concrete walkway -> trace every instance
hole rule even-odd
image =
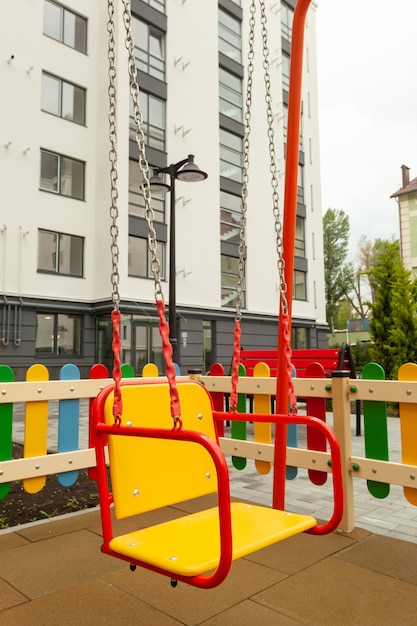
[[[355,526],[380,534],[417,544],[417,509],[404,498],[402,486],[390,485],[390,493],[386,499],[377,499],[368,492],[366,480],[354,479]],[[328,519],[332,513],[333,500],[331,483],[318,487],[311,483],[306,470],[298,470],[297,479],[287,482],[286,509],[301,513],[306,513],[321,519]],[[253,461],[248,461],[247,468],[242,471],[231,472],[231,491],[233,496],[242,499],[249,499],[264,505],[271,505],[272,481],[272,473],[262,476],[256,472]],[[388,419],[388,436],[390,461],[401,462],[400,424],[398,418],[392,417]],[[351,416],[352,456],[364,457],[364,435],[356,436],[356,416]],[[300,427],[299,432],[300,447],[305,446],[305,435]],[[328,413],[327,422],[332,426],[332,414]]]
[[[215,590],[199,590],[180,583],[174,590],[166,578],[141,569],[131,572],[127,564],[100,553],[101,542],[99,512],[95,510],[49,521],[17,527],[15,531],[0,533],[0,624],[14,626],[18,624],[42,626],[82,624],[86,626],[110,623],[115,625],[136,624],[147,626],[194,625],[216,626],[291,625],[343,626],[365,624],[369,626],[403,626],[416,624],[417,596],[417,545],[358,529],[349,535],[336,533],[322,537],[300,535],[235,562],[226,581]],[[167,515],[179,515],[182,511],[171,508]],[[193,504],[185,503],[182,510],[191,510]]]

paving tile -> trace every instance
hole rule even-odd
[[[6,532],[2,531],[4,532],[0,532],[0,551],[4,550],[8,550],[21,545],[28,543],[26,539],[15,532]]]
[[[258,624],[261,626],[300,626],[300,622],[269,608],[252,601],[248,600],[238,604],[227,610],[203,622],[201,626],[224,626],[228,625],[251,626]]]
[[[77,530],[86,528],[90,525],[96,523],[100,523],[100,512],[98,507],[91,510],[60,516],[58,518],[48,519],[36,524],[27,524],[18,531],[19,535],[32,542],[45,540],[51,537],[69,533]]]
[[[150,605],[173,617],[183,624],[192,626],[217,615],[239,603],[248,597],[272,586],[286,575],[264,566],[241,559],[233,563],[229,575],[222,585],[210,590],[198,589],[185,584],[179,583],[176,588],[172,588],[168,578],[143,569],[137,569],[133,574],[126,565],[124,570],[110,574],[104,578],[105,581],[136,597]],[[229,622],[222,622],[226,626]]]
[[[287,579],[250,599],[278,611],[308,626],[357,626],[362,623],[371,626],[416,626],[416,589],[414,585],[358,566],[334,557],[329,557],[320,562]]]
[[[27,598],[22,594],[1,579],[0,580],[0,612],[12,607],[28,602],[28,598]],[[0,616],[0,624],[2,618]]]
[[[73,626],[78,623],[87,626],[94,626],[104,624],[123,625],[128,624],[144,626],[179,626],[180,622],[156,610],[135,598],[108,584],[101,580],[96,580],[85,582],[62,591],[35,600],[26,605],[21,605],[1,613],[0,622],[2,626],[30,625],[43,626],[57,625],[62,626]]]
[[[361,567],[369,569],[373,571],[383,573],[389,576],[417,585],[417,545],[378,535],[372,535],[359,544],[350,547],[337,555],[337,558]],[[416,609],[417,607],[417,596],[416,598]]]
[[[253,553],[246,557],[248,560],[277,569],[288,574],[293,574],[311,565],[311,564],[352,545],[355,540],[342,535],[333,533],[325,536],[314,536],[306,533],[302,533],[288,539]]]
[[[27,597],[33,599],[46,594],[54,592],[84,580],[107,574],[121,567],[121,561],[102,554],[100,550],[101,542],[98,536],[86,530],[79,530],[72,533],[58,536],[17,547],[12,550],[0,552],[0,570],[2,578]]]

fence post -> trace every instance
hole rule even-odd
[[[342,465],[342,474],[344,494],[344,510],[342,519],[338,529],[350,532],[355,528],[354,513],[353,481],[350,469],[350,465],[352,453],[351,417],[349,391],[349,372],[346,370],[337,370],[332,373],[332,387],[334,430],[340,446]]]

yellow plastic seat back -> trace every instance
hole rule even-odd
[[[203,446],[188,442],[115,435],[109,435],[108,440],[110,473],[115,515],[118,519],[166,506],[217,491],[217,479],[214,464],[211,457]],[[143,382],[138,384],[121,386],[123,407],[122,426],[149,427],[168,429],[173,429],[173,421],[170,412],[170,399],[168,383]],[[182,412],[181,417],[184,429],[203,432],[216,442],[216,437],[213,420],[211,399],[205,388],[195,381],[178,381],[177,384]],[[106,399],[104,410],[104,421],[109,425],[113,424],[113,391]]]

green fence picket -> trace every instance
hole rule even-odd
[[[7,461],[12,459],[12,435],[13,413],[13,403],[2,403],[0,406],[0,461]],[[6,382],[4,383],[14,382],[14,372],[8,365],[0,365],[0,382]],[[11,483],[0,484],[0,499],[6,497],[10,491]]]
[[[385,401],[379,401],[363,400],[364,426],[365,457],[385,461],[389,461],[387,418],[387,409]],[[385,380],[385,373],[382,367],[376,363],[370,363],[365,365],[362,371],[362,378],[368,380]],[[367,484],[368,490],[374,497],[382,499],[388,497],[390,490],[390,484],[371,480],[367,480]]]

